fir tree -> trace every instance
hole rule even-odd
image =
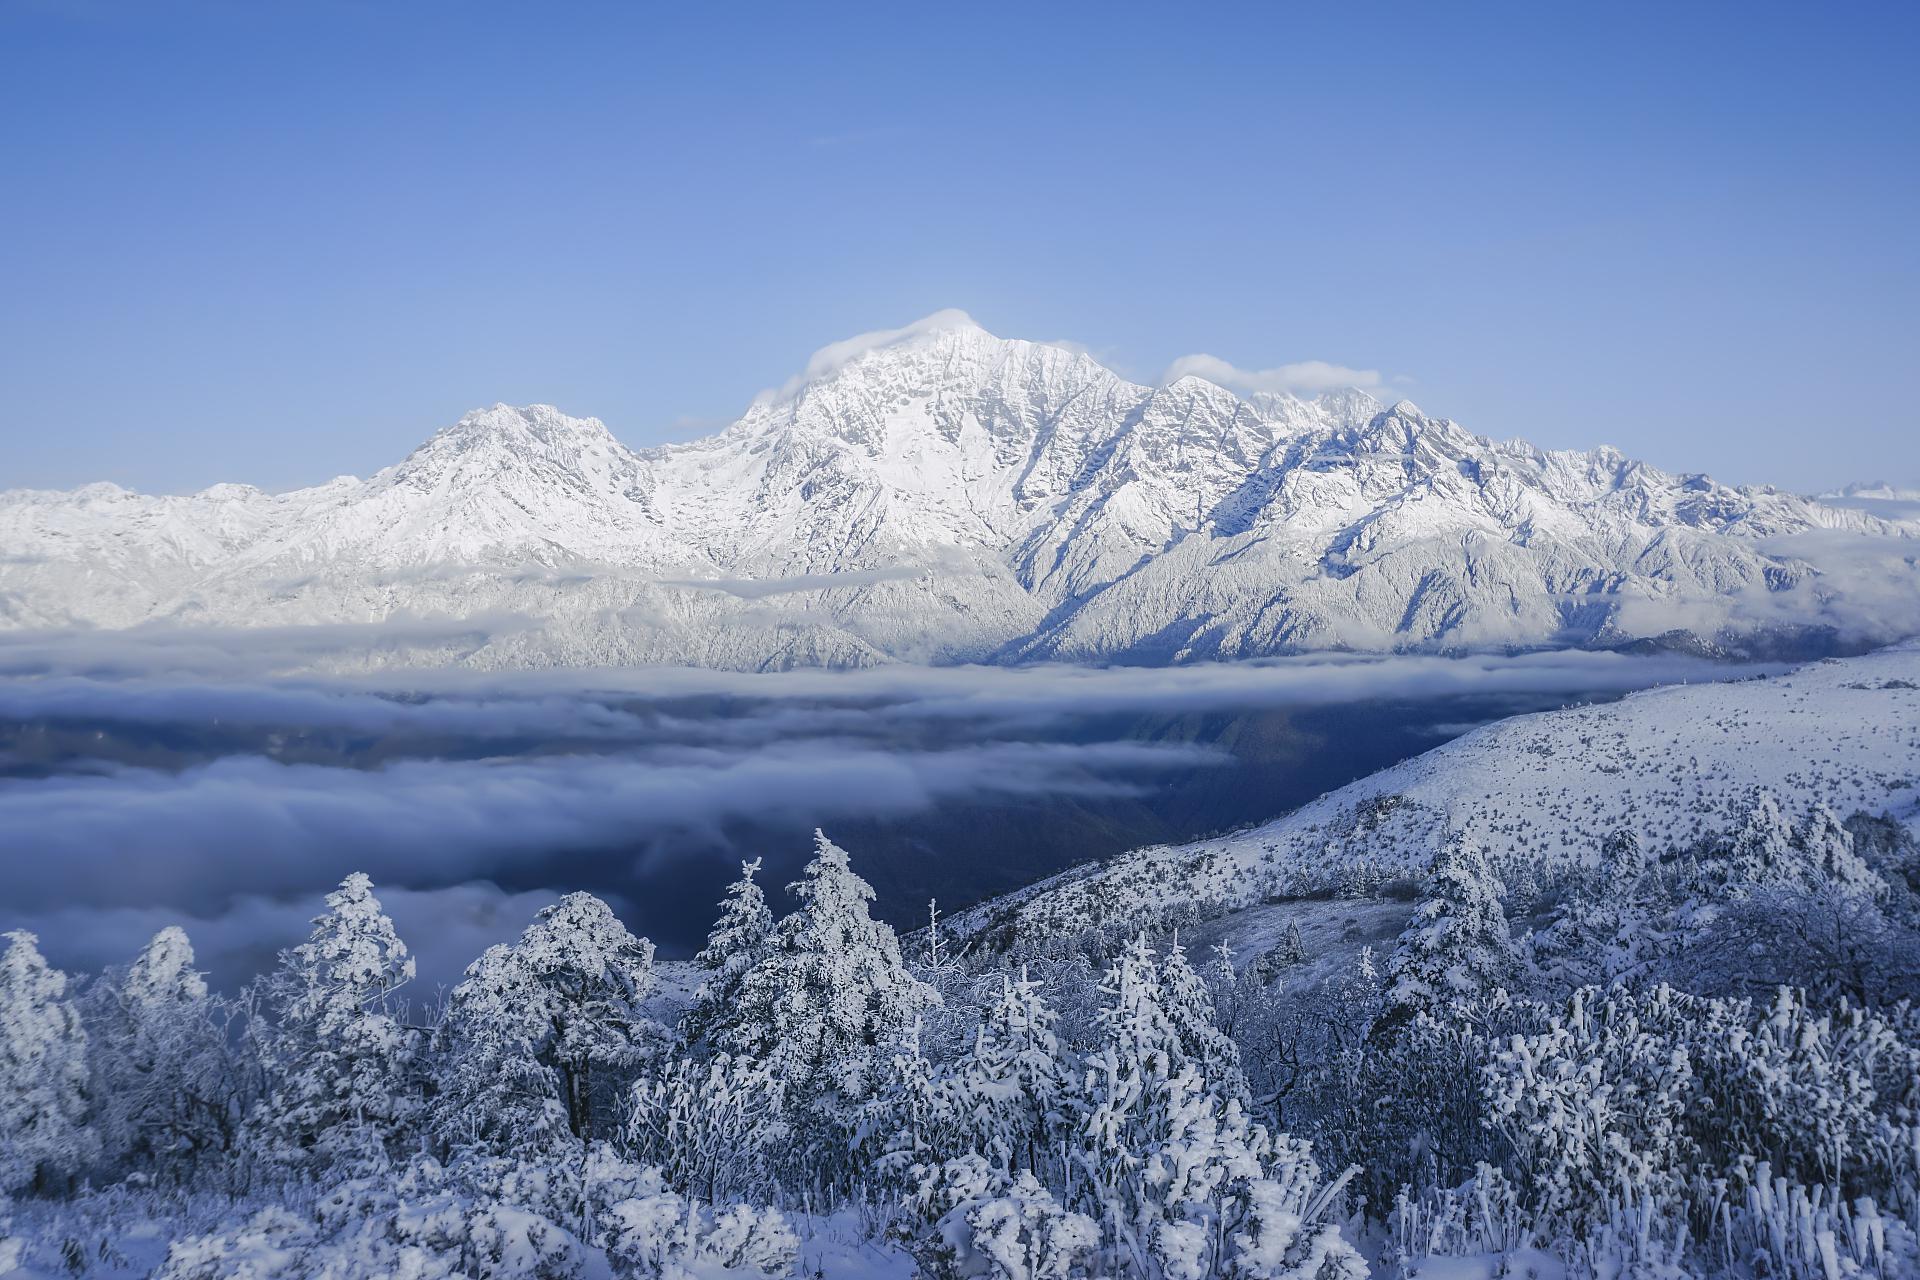
[[[1068,1057],[1055,1034],[1056,1016],[1037,982],[1030,979],[1024,966],[1017,977],[1002,972],[998,993],[985,1010],[971,1047],[955,1066],[951,1091],[959,1123],[972,1137],[975,1148],[998,1167],[1012,1171],[1039,1171],[1044,1154],[1064,1129],[1065,1100],[1073,1082]]]
[[[1176,934],[1161,964],[1160,983],[1162,1000],[1168,1018],[1178,1038],[1186,1060],[1195,1066],[1203,1080],[1223,1097],[1238,1098],[1244,1106],[1250,1098],[1237,1044],[1219,1027],[1212,993],[1199,973],[1190,964]]]
[[[369,877],[355,872],[327,897],[328,912],[315,919],[308,941],[283,953],[278,970],[267,980],[266,999],[276,1018],[265,1039],[270,1090],[258,1109],[259,1134],[271,1159],[351,1171],[383,1160],[416,1109],[409,1074],[413,1038],[389,1011],[395,991],[414,976],[414,963],[374,895]]]
[[[791,1094],[803,1099],[829,1093],[842,1102],[861,1102],[872,1095],[879,1047],[897,1040],[918,1013],[933,1005],[938,996],[906,970],[894,931],[869,916],[872,888],[851,870],[846,852],[815,831],[816,855],[789,891],[799,899],[799,908],[779,923],[771,951],[743,977],[737,1007],[719,1037],[730,1051],[772,1064]]]
[[[472,1155],[493,1156],[560,1151],[572,1138],[558,1074],[540,1059],[540,1045],[548,1027],[539,1015],[540,997],[511,946],[495,945],[468,967],[462,981],[451,991],[436,1039],[439,1058],[428,1124],[437,1149],[447,1156]]]
[[[721,914],[695,961],[705,975],[681,1023],[681,1037],[689,1046],[704,1046],[714,1027],[724,1022],[738,1001],[741,983],[746,973],[764,957],[772,941],[773,917],[755,877],[762,864],[762,859],[741,862],[741,877],[730,885],[721,904]]]
[[[1423,889],[1424,896],[1389,961],[1386,977],[1387,992],[1383,1031],[1399,1025],[1419,1012],[1437,1010],[1455,1002],[1511,983],[1518,964],[1499,897],[1500,885],[1481,846],[1454,836],[1436,856]]]

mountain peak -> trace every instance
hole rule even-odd
[[[391,471],[398,478],[420,483],[457,475],[471,477],[533,465],[548,467],[557,464],[577,471],[591,459],[604,460],[627,453],[600,419],[570,417],[551,405],[537,404],[521,407],[498,403],[490,407],[471,410],[451,425],[439,430]]]
[[[813,353],[804,369],[780,387],[761,393],[760,401],[776,401],[791,398],[809,385],[831,378],[847,366],[874,352],[924,343],[939,335],[965,335],[993,341],[999,341],[961,309],[947,308],[896,329],[870,331],[824,346]]]

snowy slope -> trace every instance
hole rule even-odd
[[[1843,818],[1861,810],[1920,825],[1920,644],[1909,643],[1859,657],[1822,661],[1774,677],[1719,684],[1668,686],[1602,704],[1506,719],[1328,794],[1271,823],[1220,839],[1139,850],[1099,866],[1072,871],[949,920],[954,929],[1042,939],[1097,925],[1157,925],[1182,913],[1211,917],[1271,898],[1419,878],[1444,837],[1455,832],[1484,846],[1500,874],[1510,881],[1574,865],[1601,866],[1603,844],[1617,832],[1631,832],[1646,850],[1679,849],[1732,827],[1758,788],[1770,793],[1790,820],[1801,820],[1818,805]]]
[[[476,410],[379,474],[279,495],[227,484],[187,497],[145,497],[109,486],[0,493],[0,625],[121,627],[148,621],[235,625],[371,622],[405,616],[532,619],[452,658],[482,666],[674,661],[731,666],[1056,658],[1167,661],[1341,647],[1374,650],[1623,642],[1679,630],[1723,642],[1812,626],[1848,645],[1893,638],[1920,614],[1912,528],[1771,489],[1739,489],[1658,471],[1613,452],[1555,453],[1479,437],[1404,402],[1387,408],[1352,390],[1309,401],[1270,393],[1244,399],[1193,376],[1156,389],[1129,383],[1081,352],[992,336],[956,312],[824,350],[800,377],[711,439],[635,453],[600,424],[541,406]],[[1863,579],[1863,550],[1880,557]]]

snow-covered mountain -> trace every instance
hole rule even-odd
[[[1404,402],[1386,407],[1359,392],[1241,397],[1194,376],[1158,388],[1133,384],[1075,350],[992,336],[956,312],[824,350],[788,387],[762,397],[730,428],[698,442],[633,452],[599,423],[541,406],[476,410],[379,474],[277,495],[229,484],[184,497],[148,497],[108,486],[0,493],[0,625],[20,627],[314,624],[434,617],[487,619],[484,638],[415,658],[487,666],[675,662],[745,667],[919,661],[1089,659],[1161,662],[1341,647],[1371,650],[1622,643],[1677,633],[1737,647],[1759,635],[1859,644],[1893,638],[1916,616],[1914,530],[1818,500],[1664,473],[1605,448],[1579,454],[1490,441]]]
[[[1920,529],[1920,488],[1898,486],[1885,481],[1852,482],[1839,489],[1819,494],[1816,500],[1828,505],[1856,510],[1886,521],[1905,524],[1911,528]]]
[[[1867,655],[1816,662],[1767,678],[1657,688],[1615,701],[1505,719],[1336,790],[1269,823],[1220,838],[1141,849],[1095,866],[1077,868],[949,919],[961,934],[988,934],[998,945],[1040,944],[1095,927],[1164,929],[1170,921],[1221,919],[1276,900],[1342,895],[1362,898],[1393,882],[1416,884],[1441,846],[1456,839],[1481,847],[1511,892],[1577,871],[1617,874],[1623,861],[1615,842],[1625,839],[1649,856],[1678,852],[1766,817],[1768,825],[1795,830],[1860,813],[1890,819],[1920,836],[1920,642],[1908,642]]]

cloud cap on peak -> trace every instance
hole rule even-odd
[[[792,396],[809,384],[825,379],[869,352],[902,343],[931,333],[972,331],[984,334],[986,330],[965,311],[957,308],[945,308],[899,328],[865,332],[821,347],[812,354],[803,370],[778,388],[762,392],[761,400],[779,400]]]
[[[1310,396],[1336,390],[1357,389],[1378,396],[1387,390],[1387,378],[1378,370],[1353,368],[1318,360],[1295,362],[1264,369],[1244,369],[1211,354],[1197,353],[1180,357],[1171,364],[1162,378],[1163,385],[1169,385],[1184,377],[1197,377],[1240,393],[1283,393]]]

